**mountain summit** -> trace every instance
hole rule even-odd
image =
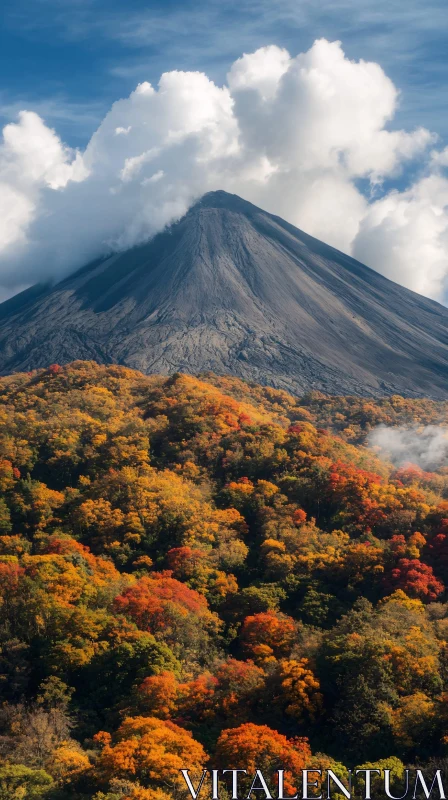
[[[349,257],[236,196],[220,191],[207,194],[179,221],[146,244],[96,261],[52,287],[35,286],[0,305],[0,372],[24,370],[81,359],[124,364],[147,373],[204,372],[228,373],[300,394],[312,388],[329,393],[380,396],[395,393],[411,396],[447,397],[448,385],[448,309],[401,287]]]

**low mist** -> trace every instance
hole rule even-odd
[[[368,445],[372,448],[379,448],[379,455],[389,459],[395,466],[401,466],[406,463],[413,463],[426,470],[437,468],[448,462],[448,427],[435,425],[404,427],[389,427],[385,425],[380,425],[369,434]]]

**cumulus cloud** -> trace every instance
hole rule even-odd
[[[402,131],[388,129],[398,104],[398,91],[378,64],[347,59],[339,42],[316,41],[308,52],[293,57],[285,50],[272,45],[242,56],[231,66],[225,86],[216,86],[205,74],[174,71],[163,74],[156,88],[144,81],[128,98],[116,101],[82,153],[70,151],[36,114],[21,112],[18,122],[5,126],[0,151],[0,283],[6,286],[52,276],[59,277],[107,251],[140,243],[186,212],[193,201],[208,190],[225,189],[238,194],[363,261],[397,281],[433,297],[442,298],[448,264],[448,181],[443,173],[448,163],[446,152],[435,149],[436,137],[427,130]],[[380,191],[384,180],[390,185],[409,161],[419,160],[421,177],[406,190]],[[370,182],[375,200],[359,191],[359,179]]]
[[[370,433],[368,442],[370,447],[377,449],[397,466],[401,466],[407,463],[415,464],[424,469],[433,469],[446,463],[448,459],[448,428],[443,426],[431,425],[420,427],[389,427],[381,424]]]
[[[355,257],[393,280],[429,297],[442,298],[448,271],[448,180],[436,171],[418,181],[407,190],[402,192],[392,191],[371,205],[360,224],[359,231],[353,242],[352,251]]]
[[[65,188],[69,181],[78,182],[83,181],[89,176],[80,153],[75,153],[63,145],[54,131],[48,128],[36,113],[21,111],[18,122],[6,125],[3,130],[3,142],[0,148],[0,258],[10,255],[13,261],[16,253],[21,254],[28,243],[26,237],[29,228],[34,219],[46,211],[41,199],[41,192],[46,187],[54,191]],[[17,276],[9,273],[7,261],[4,265],[0,262],[2,268],[0,275],[13,281],[17,281]]]

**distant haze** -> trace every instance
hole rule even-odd
[[[400,93],[378,64],[346,59],[340,43],[321,40],[296,57],[273,45],[242,56],[230,68],[225,86],[216,86],[204,73],[171,71],[163,74],[156,88],[143,81],[129,97],[116,101],[83,152],[72,152],[37,114],[24,110],[4,128],[0,152],[0,292],[50,277],[60,278],[100,255],[141,243],[184,214],[205,191],[220,189],[234,192],[375,268],[395,281],[425,295],[443,301],[448,267],[448,150],[437,149],[437,136],[423,127],[412,131],[391,129]],[[407,188],[400,184],[402,172],[407,169],[415,178]]]

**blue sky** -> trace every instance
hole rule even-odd
[[[10,121],[20,108],[37,110],[68,144],[81,146],[85,143],[114,100],[128,95],[138,82],[148,80],[156,84],[161,73],[170,69],[200,70],[219,83],[224,81],[227,69],[236,57],[270,43],[286,47],[294,55],[309,48],[316,38],[340,39],[348,58],[378,61],[402,92],[399,110],[394,120],[393,127],[423,125],[438,133],[442,142],[448,141],[448,116],[446,112],[448,73],[448,13],[446,0],[280,0],[228,0],[143,2],[139,0],[3,0],[1,7],[0,48],[0,122]]]

